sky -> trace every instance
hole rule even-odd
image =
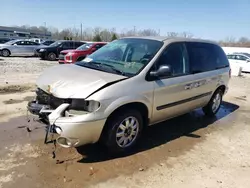
[[[82,22],[83,28],[90,27],[115,28],[117,32],[127,29],[128,30],[135,28],[138,29],[145,29],[149,28],[158,30],[163,37],[168,32],[191,32],[195,37],[214,40],[221,40],[230,37],[238,38],[243,36],[250,38],[250,0],[161,0],[5,0],[0,3],[0,13],[1,11],[0,25],[5,26],[22,25],[39,26],[43,25],[56,27],[60,29],[71,27],[80,28]]]

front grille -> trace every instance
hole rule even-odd
[[[49,105],[50,107],[54,109],[61,105],[61,104],[66,103],[71,103],[71,99],[64,99],[55,97],[52,95],[45,92],[39,88],[38,88],[36,92],[37,96],[36,98],[38,103],[40,104]]]

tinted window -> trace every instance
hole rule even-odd
[[[26,41],[27,45],[38,45],[38,43],[30,41]]]
[[[104,46],[106,44],[97,44],[96,43],[95,48],[98,49]]]
[[[70,49],[72,47],[72,43],[70,42],[64,42],[62,45],[63,49]]]
[[[244,60],[244,61],[248,59],[247,57],[240,55],[236,55],[236,59],[239,60]]]
[[[26,45],[28,44],[24,42],[26,41],[19,41],[14,44],[21,45]]]
[[[191,72],[193,73],[197,73],[201,72],[214,70],[218,68],[222,68],[223,67],[228,66],[228,60],[223,50],[219,47],[213,44],[205,43],[188,42],[187,45],[188,52],[189,54],[189,58],[191,66]]]
[[[161,55],[157,62],[156,67],[157,70],[161,65],[166,65],[170,66],[172,72],[172,76],[176,76],[186,74],[190,73],[189,72],[189,67],[188,56],[186,48],[184,43],[172,43],[174,44],[170,44]]]

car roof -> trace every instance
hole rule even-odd
[[[172,37],[160,36],[136,36],[134,37],[122,37],[125,38],[129,38],[140,39],[144,39],[155,40],[165,42],[198,42],[209,43],[216,44],[218,43],[208,40],[193,38],[176,37]]]

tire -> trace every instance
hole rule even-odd
[[[221,105],[223,93],[222,90],[219,89],[215,91],[208,104],[204,107],[203,106],[203,111],[207,116],[212,117],[216,115],[216,114],[219,110]]]
[[[143,122],[142,115],[136,110],[126,110],[121,113],[117,114],[119,113],[114,114],[111,118],[107,123],[107,128],[105,133],[103,134],[105,135],[103,139],[104,143],[108,148],[111,153],[116,153],[114,154],[127,152],[133,148],[137,142],[142,132],[143,126]],[[129,125],[128,123],[126,127],[126,121],[128,121]]]
[[[56,54],[54,52],[50,52],[47,56],[47,59],[51,61],[57,60],[56,59]]]
[[[9,57],[10,55],[10,51],[7,49],[3,49],[1,54],[2,54],[3,57]]]

